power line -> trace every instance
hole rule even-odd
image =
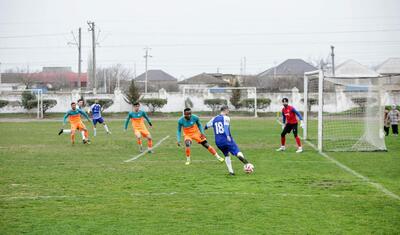
[[[45,37],[62,36],[69,35],[69,33],[54,33],[50,34],[38,34],[22,35],[16,35],[4,36],[0,36],[0,38],[5,38],[3,39],[10,38],[28,38],[41,37]]]

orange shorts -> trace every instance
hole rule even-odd
[[[200,143],[206,140],[206,138],[203,134],[203,137],[200,131],[197,132],[185,133],[184,134],[184,139],[185,141],[189,140],[190,141],[194,140],[198,143]]]
[[[150,132],[146,129],[140,129],[136,130],[135,128],[134,132],[136,137],[142,137],[147,138],[150,134]]]
[[[86,127],[82,122],[78,122],[76,123],[71,123],[71,130],[81,130],[86,129]]]

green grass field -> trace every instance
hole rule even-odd
[[[236,177],[228,176],[225,164],[220,164],[200,146],[194,146],[192,152],[193,164],[185,166],[184,150],[175,144],[176,121],[154,120],[152,134],[156,142],[166,136],[171,135],[154,152],[129,163],[123,162],[138,154],[132,131],[122,132],[123,121],[113,121],[109,123],[113,134],[107,137],[102,127],[98,127],[98,137],[92,137],[92,145],[83,145],[79,142],[72,147],[67,135],[57,136],[59,122],[26,122],[16,123],[0,122],[0,234],[239,234],[400,234],[400,201],[390,197],[358,178],[344,171],[306,145],[304,154],[295,154],[294,139],[290,136],[287,141],[289,147],[286,152],[278,153],[280,127],[272,120],[260,119],[232,120],[232,132],[237,143],[246,156],[255,166],[255,174],[248,175],[243,172],[241,162],[233,158]],[[358,153],[327,153],[332,157],[361,174],[382,185],[395,194],[400,195],[400,139],[389,135],[387,139],[388,152]],[[212,132],[208,131],[209,140],[213,143]]]

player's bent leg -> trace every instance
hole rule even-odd
[[[111,134],[111,132],[108,127],[106,123],[104,122],[103,121],[103,126],[106,131],[107,134]]]
[[[296,124],[293,129],[293,134],[295,138],[297,146],[298,146],[298,150],[297,148],[296,153],[300,153],[303,152],[303,147],[302,149],[301,141],[298,135],[298,131],[297,124]]]
[[[220,157],[214,148],[208,144],[207,140],[204,140],[204,141],[200,143],[200,144],[208,150],[211,154],[217,158],[217,160],[221,162],[221,163],[224,162],[224,158]]]
[[[148,153],[153,153],[152,146],[153,148],[153,142],[152,138],[150,134],[148,134],[146,138],[147,138],[148,144]]]
[[[71,130],[71,134],[70,135],[71,139],[71,143],[74,144],[75,142],[75,130]]]
[[[244,164],[248,164],[249,163],[245,157],[244,156],[242,152],[238,152],[236,155],[237,158]]]
[[[285,151],[286,148],[285,147],[286,138],[285,137],[288,132],[288,126],[287,124],[283,130],[282,129],[281,136],[281,144],[280,148],[276,149],[276,151]]]
[[[186,161],[185,165],[189,165],[191,162],[190,157],[191,151],[190,146],[191,148],[192,141],[188,139],[186,139],[185,142],[185,147]]]

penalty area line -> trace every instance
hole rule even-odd
[[[124,161],[125,163],[133,161],[139,158],[149,152],[147,151],[145,151],[143,152],[138,155],[137,155],[130,159]],[[170,137],[169,135],[165,137],[156,143],[151,149],[152,150],[156,148],[163,142]]]
[[[306,141],[308,145],[310,145],[313,149],[317,150],[321,156],[334,163],[340,168],[345,171],[359,178],[363,181],[371,185],[388,196],[395,199],[400,200],[400,196],[392,192],[387,189],[382,185],[378,183],[374,182],[367,177],[362,175],[349,167],[341,163],[337,160],[331,157],[325,153],[323,152],[318,151],[318,150],[316,146],[308,141]]]

